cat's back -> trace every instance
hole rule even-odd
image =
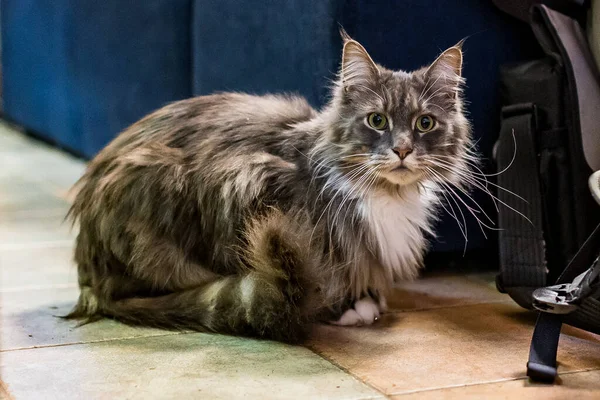
[[[298,123],[309,120],[315,116],[316,112],[304,98],[292,95],[267,95],[261,96],[239,93],[222,93],[196,97],[172,103],[148,115],[127,129],[103,150],[100,155],[115,155],[119,153],[126,154],[134,148],[145,145],[158,146],[192,151],[196,148],[206,148],[207,142],[226,144],[238,144],[263,138],[274,139]]]
[[[92,159],[83,178],[78,182],[77,187],[88,185],[104,188],[104,183],[126,182],[140,175],[148,176],[149,170],[164,171],[176,171],[179,177],[183,176],[182,171],[198,168],[212,159],[238,153],[265,152],[280,156],[289,138],[293,136],[296,146],[304,147],[302,142],[311,139],[300,137],[291,132],[293,126],[314,117],[317,113],[304,98],[291,95],[267,95],[261,96],[239,93],[220,93],[187,99],[171,103],[144,117],[121,133]]]
[[[202,175],[205,182],[211,177],[217,187],[228,174],[248,172],[245,166],[251,163],[267,168],[275,167],[296,170],[293,164],[301,155],[296,149],[308,146],[311,140],[310,135],[298,135],[293,126],[313,118],[317,113],[303,98],[289,95],[273,95],[259,96],[237,93],[223,93],[192,98],[172,103],[150,114],[131,126],[119,135],[90,162],[86,172],[77,184],[75,191],[79,192],[73,211],[75,216],[88,207],[101,208],[104,200],[113,205],[115,199],[119,199],[121,208],[139,202],[140,198],[153,197],[163,204],[169,203],[165,197],[183,198],[194,191],[192,177]]]

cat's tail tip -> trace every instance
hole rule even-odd
[[[98,320],[102,318],[99,311],[99,300],[90,287],[85,286],[80,288],[80,294],[77,302],[75,306],[71,311],[71,312],[65,315],[58,316],[59,318],[67,320],[78,320],[82,321],[76,326],[78,327]]]

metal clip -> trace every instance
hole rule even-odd
[[[590,268],[575,278],[573,282],[540,288],[533,292],[533,307],[540,311],[556,314],[567,314],[576,310],[584,299],[596,293],[600,288],[600,256],[594,262]]]

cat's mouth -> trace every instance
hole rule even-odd
[[[385,178],[389,181],[396,184],[403,185],[411,184],[421,179],[422,175],[414,166],[408,166],[406,162],[399,162],[388,169],[387,173],[384,174]]]
[[[413,172],[412,168],[411,168],[404,162],[400,161],[400,162],[393,166],[390,170],[390,172],[400,172],[402,173]]]

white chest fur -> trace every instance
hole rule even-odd
[[[415,186],[414,190],[407,190],[400,196],[379,193],[375,193],[364,199],[361,208],[362,217],[367,224],[370,232],[369,245],[379,261],[390,275],[402,279],[410,279],[416,277],[425,245],[424,232],[431,232],[430,220],[435,210],[431,209],[434,198],[433,194],[429,192],[419,191]]]

